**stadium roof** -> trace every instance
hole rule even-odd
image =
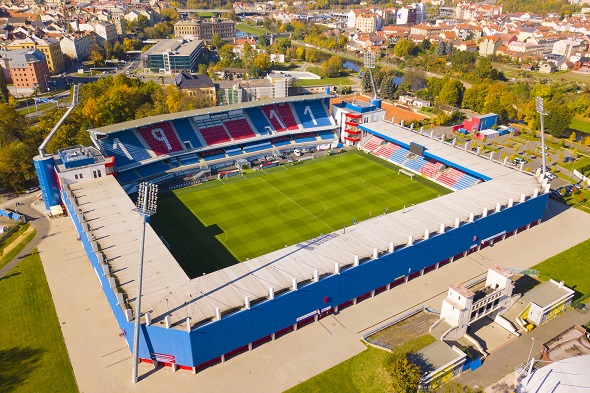
[[[184,322],[189,314],[193,325],[209,319],[215,319],[217,307],[224,313],[243,307],[246,295],[252,302],[260,298],[267,298],[270,286],[277,292],[291,288],[294,277],[299,282],[313,278],[315,269],[320,275],[333,274],[336,260],[342,266],[353,263],[355,254],[361,259],[371,257],[374,249],[387,250],[391,241],[396,245],[407,244],[410,234],[415,240],[424,239],[426,228],[432,233],[439,231],[442,223],[448,228],[454,227],[456,218],[467,223],[470,213],[481,214],[484,208],[493,211],[499,202],[505,207],[511,198],[519,202],[522,193],[530,197],[540,185],[535,177],[474,154],[386,122],[366,124],[382,134],[389,134],[401,141],[419,143],[436,156],[451,162],[456,162],[493,179],[469,188],[413,206],[407,209],[375,217],[348,228],[345,233],[337,231],[192,279],[187,276],[151,227],[147,229],[146,239],[143,306],[145,310],[151,310],[153,323],[161,323],[165,315],[171,315],[172,324],[186,329]],[[133,211],[134,205],[113,176],[69,185],[86,220],[107,258],[130,302],[134,302],[136,297],[141,228],[139,215]]]
[[[221,113],[229,111],[279,103],[285,103],[333,97],[333,95],[323,94],[313,94],[311,95],[297,96],[267,99],[255,101],[232,104],[220,107],[219,106],[174,113],[152,116],[115,124],[88,130],[90,132],[97,134],[105,135],[138,127],[146,126],[151,124],[183,118],[188,118],[201,115]]]
[[[521,380],[517,387],[517,391],[524,393],[530,392],[539,393],[569,393],[586,392],[590,391],[590,354],[583,356],[578,356],[552,363],[536,370],[530,377],[526,376]]]

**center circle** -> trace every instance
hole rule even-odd
[[[327,205],[321,200],[317,198],[301,197],[293,197],[284,200],[278,204],[278,209],[281,214],[289,218],[304,220],[311,220],[319,218],[327,212]]]

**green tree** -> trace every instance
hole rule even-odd
[[[220,60],[218,64],[222,67],[229,67],[235,59],[235,55],[233,46],[230,44],[226,44],[219,49],[218,54]]]
[[[0,147],[0,184],[17,191],[21,191],[25,188],[26,182],[34,176],[34,169],[32,161],[32,155],[35,147],[29,146],[23,141],[14,141],[11,143]]]
[[[516,99],[515,95],[507,90],[505,85],[501,83],[496,83],[489,86],[484,106],[484,112],[498,114],[500,120],[505,121],[508,119],[514,119],[517,113],[516,106]]]
[[[409,360],[407,354],[401,354],[397,355],[394,355],[389,368],[392,379],[391,379],[393,391],[399,393],[412,393],[416,392],[418,387],[421,376],[420,368]]]
[[[464,108],[468,108],[476,112],[481,113],[484,111],[485,102],[488,91],[488,84],[477,84],[472,86],[465,91],[462,104]]]
[[[551,103],[545,107],[550,115],[544,117],[545,129],[549,134],[559,138],[566,137],[569,130],[569,126],[574,116],[567,106]]]
[[[160,15],[161,13],[162,20],[172,23],[176,23],[180,18],[178,13],[175,8],[165,8],[163,9],[162,9]]]
[[[456,107],[461,107],[462,102],[465,89],[462,83],[455,79],[450,79],[444,86],[441,91],[439,95],[439,102]]]
[[[222,45],[223,47],[223,42],[219,34],[218,33],[214,33],[211,39],[211,46],[217,49],[221,49]]]
[[[486,57],[480,57],[478,61],[474,70],[475,75],[479,78],[482,79],[490,79],[492,78],[492,74],[493,68],[490,59]]]
[[[343,72],[343,65],[342,60],[340,56],[331,56],[323,65],[323,76],[326,78],[331,78],[340,76]]]
[[[382,82],[380,86],[380,94],[382,98],[391,100],[395,99],[395,95],[397,88],[397,87],[394,83],[394,81],[393,76],[385,76],[382,81]]]
[[[6,103],[6,105],[9,101],[9,92],[7,87],[6,82],[4,71],[4,67],[0,66],[0,103]]]
[[[363,69],[363,73],[361,81],[361,90],[364,92],[373,92],[373,89],[371,80],[370,71],[367,69]]]
[[[394,48],[394,55],[398,57],[405,57],[413,54],[415,49],[415,45],[413,41],[403,38],[405,39],[400,39],[396,44]]]

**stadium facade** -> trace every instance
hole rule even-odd
[[[319,313],[334,313],[504,239],[539,223],[545,211],[549,188],[545,181],[495,160],[418,131],[380,120],[376,122],[356,125],[359,148],[396,164],[407,173],[425,177],[456,192],[358,223],[344,231],[334,232],[192,279],[187,276],[157,234],[149,226],[146,234],[143,309],[139,354],[141,359],[195,372],[279,337],[317,319]],[[70,216],[119,326],[131,348],[132,343],[141,229],[141,221],[128,194],[139,181],[169,182],[182,177],[225,166],[237,160],[247,160],[273,152],[338,141],[338,126],[328,111],[328,94],[254,102],[148,118],[90,130],[95,146],[65,149],[52,156],[37,156],[35,163],[46,206],[62,204]]]

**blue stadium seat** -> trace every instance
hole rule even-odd
[[[422,156],[417,156],[416,158],[412,159],[405,163],[405,166],[415,171],[419,172],[422,167],[427,163]]]
[[[145,178],[161,174],[167,170],[171,168],[162,162],[156,162],[154,163],[138,167],[136,169],[143,178]]]
[[[177,119],[172,121],[173,126],[176,131],[182,142],[189,141],[194,149],[202,147],[203,145],[199,138],[197,136],[194,129],[190,123],[189,119],[184,118],[182,119]]]
[[[195,155],[196,154],[190,154],[192,155],[184,156],[180,157],[180,160],[183,166],[194,165],[192,164],[197,164],[200,162],[200,158]]]
[[[254,143],[246,145],[245,144],[243,148],[244,152],[249,153],[253,152],[272,148],[272,146],[270,142],[263,142],[261,143],[257,142],[259,143]]]
[[[212,161],[218,159],[225,158],[226,156],[226,154],[224,153],[219,153],[221,154],[208,155],[210,156],[202,157],[207,161]]]
[[[296,102],[291,103],[295,109],[302,126],[305,128],[310,128],[328,126],[332,125],[328,114],[322,102],[318,100],[310,100],[312,101]]]
[[[119,182],[123,184],[138,180],[140,179],[139,175],[135,172],[136,171],[132,169],[122,172],[118,172],[116,173],[116,177],[119,181]]]
[[[464,174],[453,186],[455,189],[460,190],[470,187],[476,183],[478,179],[468,174]]]
[[[146,150],[131,130],[127,130],[111,134],[106,137],[98,140],[107,155],[115,157],[115,166],[118,167],[136,163],[151,158],[150,154]]]
[[[389,158],[392,161],[400,164],[404,162],[409,151],[401,147],[395,151]]]
[[[331,131],[320,131],[316,134],[323,140],[332,140],[336,138],[333,132]]]
[[[303,134],[295,135],[293,136],[295,143],[302,143],[316,141],[317,139],[316,134],[314,133],[305,133]]]
[[[260,135],[268,135],[269,133],[266,128],[267,127],[273,128],[268,121],[266,117],[262,111],[259,107],[254,107],[250,108],[246,108],[244,111],[250,119],[256,130]]]
[[[235,156],[240,155],[243,153],[241,148],[237,147],[232,147],[230,148],[226,148],[225,150],[228,156]]]

